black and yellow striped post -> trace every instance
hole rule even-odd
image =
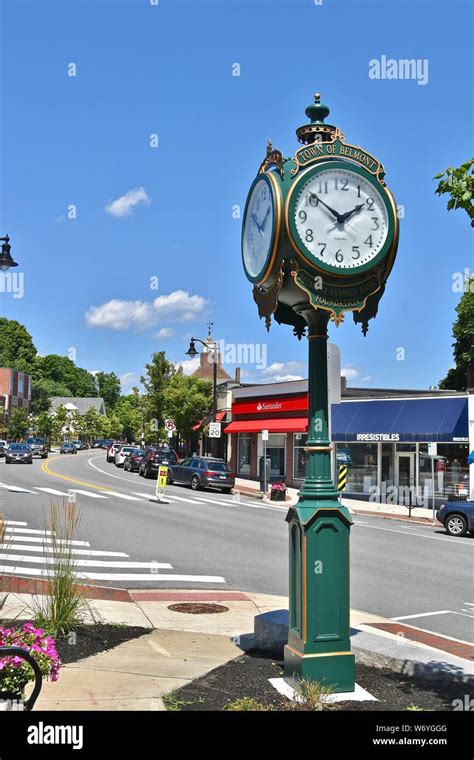
[[[347,475],[348,469],[347,465],[340,465],[338,472],[338,491],[344,491],[346,487],[347,479]]]

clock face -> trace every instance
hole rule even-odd
[[[389,234],[389,219],[387,207],[380,193],[370,181],[360,174],[345,167],[334,167],[312,172],[296,191],[296,196],[288,211],[299,239],[299,246],[314,263],[328,270],[354,270],[369,264],[382,250]]]
[[[242,242],[242,250],[245,269],[248,277],[255,281],[259,279],[263,273],[273,248],[275,223],[275,208],[270,180],[264,175],[255,181],[248,198],[243,225]]]

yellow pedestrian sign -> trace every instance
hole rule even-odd
[[[346,487],[347,479],[347,475],[348,469],[347,465],[340,465],[339,467],[338,480],[338,490],[340,491],[344,491]]]
[[[165,494],[166,486],[167,486],[169,467],[162,465],[160,465],[158,471],[156,489],[156,497],[158,501],[162,501]]]

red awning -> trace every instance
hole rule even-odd
[[[275,433],[296,432],[307,432],[307,418],[302,418],[273,419],[261,420],[233,421],[224,429],[224,433],[251,433],[260,432],[265,429]]]
[[[226,415],[227,413],[226,409],[225,411],[221,411],[216,413],[216,422],[222,422],[223,419]],[[194,430],[198,430],[203,424],[205,420],[201,419],[192,429]]]

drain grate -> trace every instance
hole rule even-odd
[[[167,607],[168,609],[177,612],[189,614],[217,614],[226,612],[230,609],[223,605],[208,603],[186,602],[185,603],[173,604]]]

